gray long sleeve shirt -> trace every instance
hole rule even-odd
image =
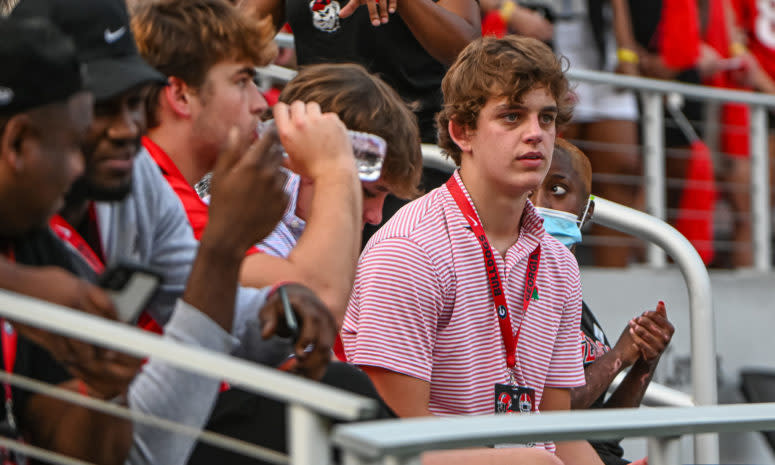
[[[95,208],[106,267],[127,260],[150,267],[161,273],[163,284],[147,309],[160,325],[165,325],[165,337],[224,353],[236,352],[238,344],[211,320],[180,300],[185,289],[198,246],[180,200],[162,176],[157,165],[143,148],[134,161],[132,192],[121,202],[96,202]],[[219,381],[196,375],[151,360],[130,387],[129,396],[131,408],[194,427],[203,427],[218,396]],[[153,464],[185,464],[196,440],[192,438],[137,424],[128,462],[134,465]],[[236,298],[232,333],[243,347],[239,351],[241,357],[261,361],[264,344],[260,339],[257,315],[265,300],[266,290],[238,287]],[[77,266],[84,276],[94,275],[94,270],[75,252]]]

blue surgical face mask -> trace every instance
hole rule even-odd
[[[537,212],[544,219],[543,226],[547,233],[548,233],[564,245],[569,248],[576,244],[581,242],[582,237],[577,216],[567,212],[541,207],[535,207]]]

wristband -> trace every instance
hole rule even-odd
[[[734,57],[745,54],[747,51],[747,49],[745,45],[739,42],[732,42],[729,47],[730,54]]]
[[[499,13],[501,17],[504,22],[508,22],[516,8],[516,5],[510,0],[506,0],[501,7]]]
[[[620,62],[625,63],[629,63],[637,65],[639,62],[639,57],[637,53],[630,49],[624,48],[619,48],[617,51],[617,57]]]

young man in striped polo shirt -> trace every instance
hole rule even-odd
[[[385,401],[400,416],[492,414],[498,412],[569,410],[571,388],[585,384],[579,348],[581,293],[577,262],[567,248],[547,234],[527,195],[539,186],[550,166],[557,126],[568,121],[572,110],[568,98],[569,86],[560,62],[546,45],[532,38],[508,37],[503,39],[483,38],[466,47],[443,80],[444,106],[438,117],[441,147],[461,167],[446,184],[403,208],[370,240],[360,259],[355,284],[341,334],[348,360],[364,368]],[[557,455],[567,463],[601,463],[587,442],[558,443]],[[501,455],[519,454],[512,449],[496,449]],[[553,452],[554,443],[538,444]]]

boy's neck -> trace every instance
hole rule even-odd
[[[198,159],[190,142],[193,138],[180,136],[181,132],[167,128],[162,125],[147,131],[147,137],[157,145],[173,162],[190,186],[194,186],[210,171],[207,167],[199,166]]]
[[[486,179],[461,167],[460,176],[474,204],[490,244],[504,257],[507,251],[517,240],[519,236],[522,216],[529,192],[525,192],[517,195],[511,195],[500,192]]]

